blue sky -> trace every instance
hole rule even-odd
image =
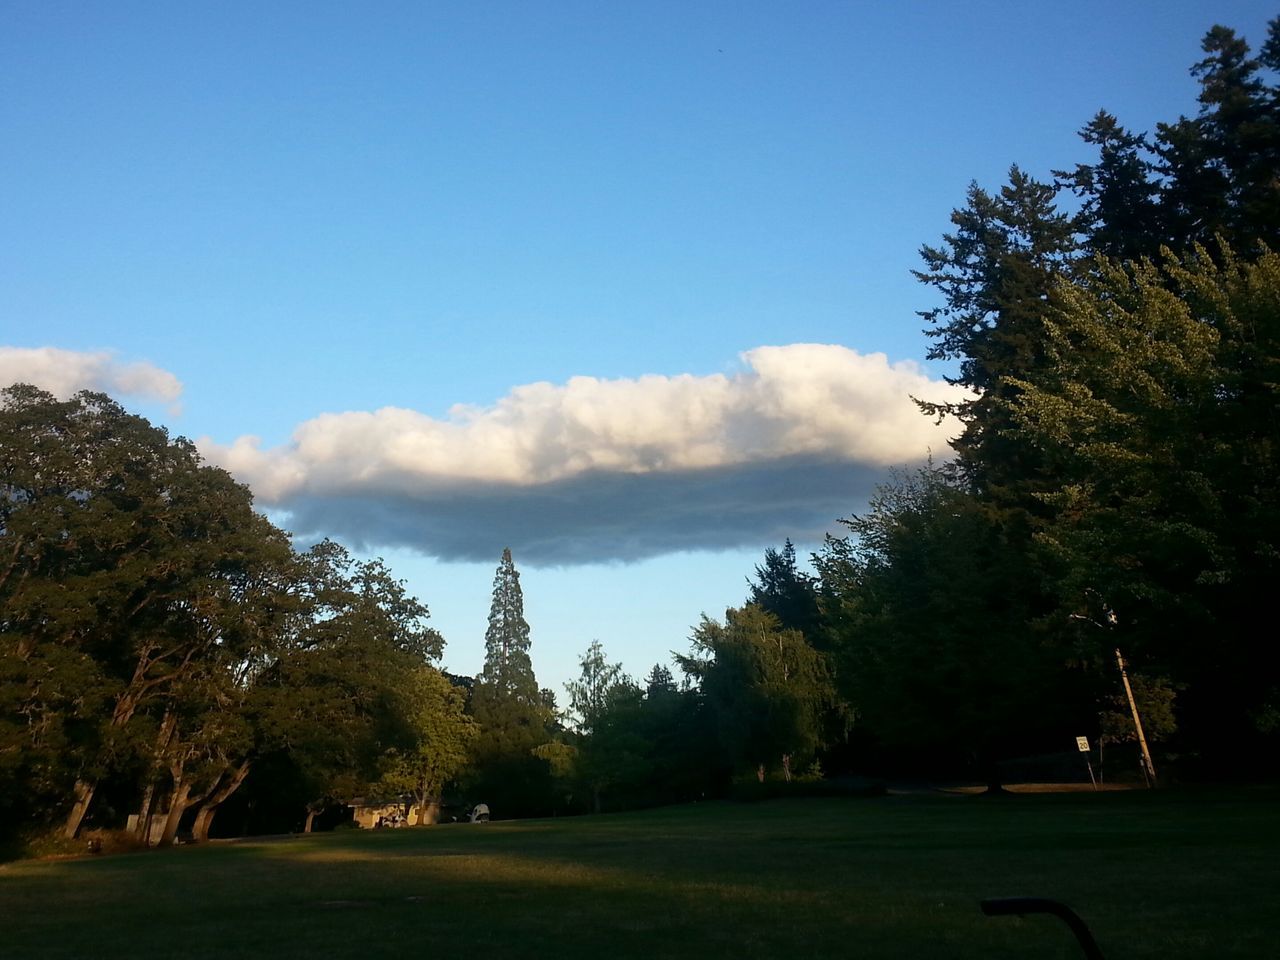
[[[1259,42],[1273,9],[1259,2],[1029,4],[1025,3],[559,3],[201,4],[0,2],[0,351],[0,370],[58,385],[116,387],[126,404],[192,438],[249,484],[283,525],[309,535],[327,532],[387,559],[431,608],[453,670],[478,669],[493,569],[505,544],[522,570],[539,680],[558,690],[593,637],[635,674],[685,645],[691,623],[741,600],[754,562],[784,535],[811,540],[830,519],[856,511],[890,463],[917,461],[946,438],[903,420],[907,393],[942,389],[915,312],[931,301],[910,275],[921,243],[936,242],[970,180],[997,188],[1012,161],[1040,176],[1088,157],[1073,134],[1101,106],[1137,130],[1193,110],[1199,37],[1218,21]]]

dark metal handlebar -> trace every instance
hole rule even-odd
[[[1105,960],[1092,934],[1082,919],[1070,908],[1061,902],[1045,898],[1032,897],[989,898],[980,901],[980,908],[985,916],[1024,916],[1029,914],[1044,913],[1053,915],[1064,921],[1070,927],[1088,960]]]

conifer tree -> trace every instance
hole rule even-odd
[[[1212,247],[1220,237],[1242,255],[1253,255],[1260,240],[1274,249],[1280,239],[1280,186],[1274,172],[1280,168],[1280,90],[1274,75],[1280,71],[1280,17],[1270,22],[1268,39],[1255,58],[1246,41],[1226,26],[1214,26],[1201,41],[1205,57],[1190,70],[1200,85],[1197,114],[1157,125],[1154,137],[1127,132],[1110,113],[1100,112],[1081,132],[1082,140],[1098,149],[1098,161],[1057,173],[1059,186],[1068,188],[1084,202],[1080,224],[1089,251],[1120,259],[1159,258],[1162,245],[1181,255],[1198,242]]]
[[[814,578],[799,569],[794,545],[788,537],[781,550],[767,547],[763,564],[756,566],[756,578],[749,582],[750,594],[749,601],[777,618],[783,628],[800,630],[810,643],[820,644],[820,617]]]
[[[530,658],[530,630],[523,613],[523,596],[510,550],[505,548],[494,578],[493,597],[486,636],[486,658],[472,694],[472,714],[481,731],[474,744],[475,775],[470,788],[492,806],[500,807],[503,815],[535,815],[548,812],[552,801],[552,785],[548,763],[533,752],[550,738],[546,729],[554,709],[545,703],[536,681]]]
[[[479,684],[491,686],[501,699],[514,699],[529,707],[539,703],[539,693],[530,658],[530,630],[523,613],[523,600],[518,574],[508,547],[503,552],[494,580],[491,608],[485,637],[486,649],[485,663],[479,677]]]
[[[1280,40],[1280,17],[1269,23],[1269,37],[1260,58],[1251,57],[1248,43],[1225,26],[1214,26],[1203,39],[1202,49],[1206,55],[1191,71],[1201,85],[1198,115],[1158,126],[1156,151],[1160,159],[1160,171],[1166,178],[1163,198],[1167,214],[1177,231],[1174,252],[1181,252],[1195,242],[1210,243],[1219,236],[1249,254],[1259,240],[1274,246],[1280,237],[1280,189],[1276,177],[1280,151],[1280,87],[1267,83],[1263,73],[1280,68],[1276,55]]]
[[[1174,240],[1162,216],[1150,144],[1145,136],[1127,131],[1114,116],[1100,110],[1080,132],[1080,139],[1097,148],[1098,160],[1093,164],[1077,164],[1072,171],[1055,171],[1058,185],[1071,191],[1083,202],[1078,224],[1091,251],[1124,260],[1156,256],[1161,246]]]
[[[1014,165],[1007,184],[996,194],[971,184],[965,206],[951,213],[955,232],[944,235],[942,245],[921,247],[925,268],[915,276],[941,294],[943,304],[919,314],[929,323],[924,332],[935,341],[927,354],[930,360],[959,360],[959,374],[951,381],[971,389],[973,395],[952,404],[920,404],[931,415],[953,414],[964,424],[964,432],[953,441],[965,478],[1003,504],[1032,510],[1035,503],[1021,484],[1038,471],[1038,454],[1009,433],[1003,402],[1017,389],[1009,384],[1009,377],[1031,378],[1044,361],[1040,346],[1046,295],[1059,277],[1071,274],[1080,255],[1076,220],[1057,209],[1055,186],[1037,181]]]
[[[678,691],[672,673],[664,664],[656,663],[645,679],[644,684],[646,698],[651,701],[667,696],[676,694]]]

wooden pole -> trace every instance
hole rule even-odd
[[[1132,714],[1135,728],[1142,755],[1144,777],[1148,777],[1148,786],[1154,786],[1156,782],[1156,774],[1140,719],[1139,711],[1135,701],[1127,674],[1125,661],[1118,647],[1115,651],[1122,679]]]

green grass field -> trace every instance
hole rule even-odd
[[[230,843],[74,861],[20,862],[0,867],[0,955],[8,957],[483,958],[848,957],[1080,957],[1065,926],[1049,917],[985,919],[976,904],[987,896],[1036,895],[1063,899],[1086,917],[1108,958],[1280,956],[1280,793],[1259,791],[1015,796],[1006,798],[925,796],[706,804],[614,816],[318,835],[284,840]]]

